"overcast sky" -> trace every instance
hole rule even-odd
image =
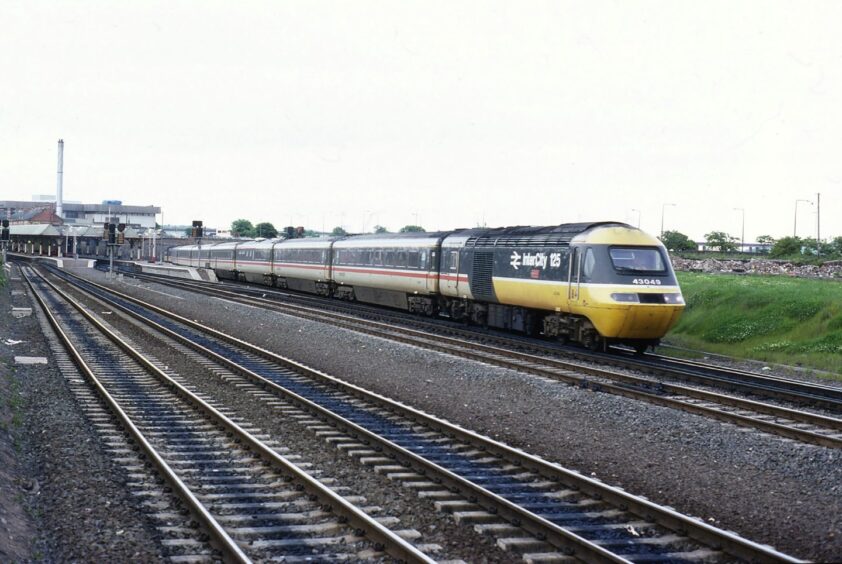
[[[162,206],[166,224],[204,218],[206,225],[225,227],[235,218],[329,229],[338,224],[355,231],[379,223],[393,229],[417,221],[428,229],[617,219],[632,223],[658,234],[663,203],[667,203],[665,225],[699,239],[710,229],[740,235],[741,208],[745,209],[747,241],[761,234],[792,235],[795,200],[822,197],[822,236],[842,235],[842,2],[411,2],[176,2],[41,2],[0,0],[0,199],[25,199],[55,192],[56,140],[65,138],[65,199],[89,203],[109,199]],[[800,204],[798,235],[816,234],[815,206]]]

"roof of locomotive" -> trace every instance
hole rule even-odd
[[[635,227],[623,224],[609,224],[577,235],[574,239],[576,243],[599,244],[622,245],[639,246],[663,246],[662,242],[657,238]]]
[[[565,245],[570,243],[576,237],[593,229],[603,227],[632,228],[624,223],[609,221],[607,222],[595,222],[562,224],[557,226],[520,226],[486,229],[475,229],[467,233],[459,233],[463,237],[467,235],[466,246],[519,246],[531,244],[546,244]]]

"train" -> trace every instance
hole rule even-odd
[[[458,321],[576,343],[597,351],[619,343],[641,352],[656,346],[678,319],[686,306],[666,249],[657,238],[625,223],[607,221],[540,227],[473,228],[434,232],[367,234],[336,237],[304,238],[190,245],[169,248],[164,259],[173,264],[213,269],[219,278],[244,281],[335,298],[396,308],[427,316],[442,316]]]

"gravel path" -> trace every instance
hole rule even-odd
[[[220,329],[231,331],[254,343],[488,435],[652,499],[797,556],[823,561],[842,559],[842,467],[838,451],[806,445],[655,406],[539,380],[529,376],[308,321],[127,279],[119,289]],[[101,282],[105,279],[100,272],[88,271],[84,274]]]
[[[12,436],[17,445],[12,451],[12,465],[0,465],[0,514],[8,523],[0,522],[0,561],[101,562],[155,561],[160,559],[155,531],[142,515],[137,500],[128,495],[125,472],[112,462],[95,430],[82,414],[62,375],[58,371],[36,315],[19,319],[4,314],[0,319],[3,343],[0,347],[3,362],[11,369],[2,377],[6,388],[16,389],[19,405],[16,412],[20,423],[12,426]],[[22,294],[23,282],[13,280],[10,285],[0,291],[4,312],[9,312],[9,300],[16,306],[34,307],[28,295]],[[49,365],[13,365],[15,355],[48,357]],[[0,402],[0,414],[8,415],[8,402]],[[23,342],[7,346],[6,338]],[[6,531],[15,538],[6,539]]]

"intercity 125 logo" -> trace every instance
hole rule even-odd
[[[549,266],[551,268],[558,268],[561,264],[561,253],[551,253],[548,255],[542,252],[534,253],[535,254],[526,252],[521,254],[514,250],[510,258],[510,264],[514,269],[518,270],[520,266],[535,268],[545,269]]]

